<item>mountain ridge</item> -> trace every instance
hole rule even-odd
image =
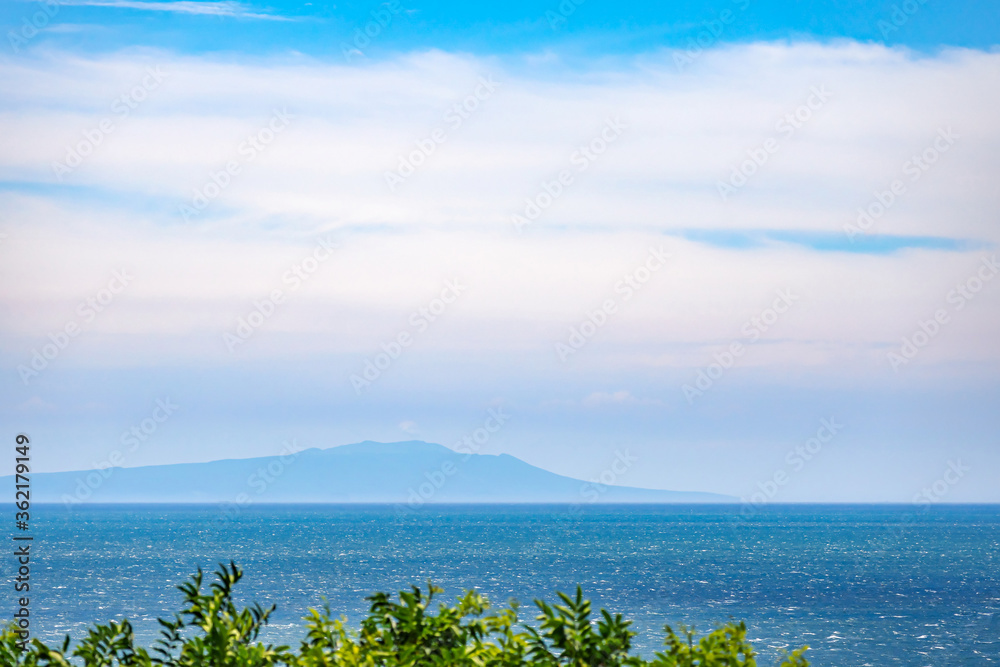
[[[274,456],[88,470],[32,474],[32,501],[43,503],[239,503],[397,503],[415,508],[430,503],[620,503],[737,502],[734,497],[711,493],[670,491],[616,485],[631,464],[619,451],[612,467],[605,471],[606,483],[578,479],[550,472],[508,454],[460,453],[438,444],[414,440],[389,443],[367,441],[325,448],[286,449]]]

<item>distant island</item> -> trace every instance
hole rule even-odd
[[[513,456],[459,453],[441,445],[419,441],[384,443],[370,441],[325,449],[311,448],[296,452],[289,450],[278,456],[193,463],[36,474],[32,478],[32,501],[46,503],[229,503],[239,506],[255,503],[394,503],[404,508],[417,509],[429,503],[713,503],[738,502],[734,497],[710,493],[668,491],[609,485],[562,476],[531,465]],[[2,483],[13,486],[12,476],[5,476]]]

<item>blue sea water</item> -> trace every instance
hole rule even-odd
[[[199,566],[211,571],[219,561],[235,560],[247,572],[238,589],[241,598],[279,605],[265,639],[295,645],[303,634],[300,619],[306,609],[324,601],[355,623],[368,608],[364,597],[377,590],[394,591],[432,579],[451,600],[467,587],[476,587],[497,604],[516,597],[528,618],[533,597],[554,598],[555,590],[572,591],[578,583],[595,603],[635,621],[638,651],[648,656],[660,646],[662,625],[693,624],[702,631],[729,619],[745,620],[765,666],[776,662],[783,649],[810,644],[809,658],[816,666],[895,665],[1000,665],[1000,507],[996,506],[769,506],[752,513],[728,506],[588,506],[577,512],[566,506],[428,506],[410,513],[386,506],[251,506],[221,521],[220,507],[119,506],[74,508],[39,506],[33,508],[32,617],[35,634],[46,641],[79,636],[92,621],[129,617],[141,642],[151,643],[159,632],[155,619],[178,611],[181,598],[175,587]],[[13,557],[0,559],[0,574],[13,579]]]

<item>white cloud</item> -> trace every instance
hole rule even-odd
[[[15,406],[15,411],[22,412],[33,412],[52,413],[56,411],[58,407],[35,395]]]
[[[233,209],[242,219],[281,216],[338,222],[342,225],[504,225],[562,169],[571,169],[574,150],[594,137],[608,117],[621,117],[630,127],[535,224],[667,228],[771,228],[837,231],[900,173],[903,163],[933,140],[939,128],[951,125],[961,136],[958,145],[877,224],[877,232],[905,234],[948,234],[997,239],[990,212],[997,202],[989,187],[993,151],[1000,133],[991,112],[1000,94],[980,84],[1000,67],[999,55],[957,50],[934,58],[914,58],[880,46],[754,45],[708,54],[698,64],[698,74],[677,74],[668,55],[650,57],[632,69],[559,82],[534,80],[512,64],[437,53],[418,54],[360,68],[307,61],[241,65],[163,55],[148,58],[171,74],[66,182],[184,201],[229,159],[239,158],[238,145],[261,128],[275,108],[288,108],[296,117],[291,127],[210,206],[203,219],[217,219]],[[0,174],[52,182],[52,163],[110,112],[111,102],[138,84],[146,64],[129,59],[53,61],[6,69],[2,86],[20,106],[35,106],[35,113],[7,112]],[[776,134],[775,123],[801,105],[815,85],[825,85],[834,95],[793,137],[781,140],[779,152],[728,203],[721,202],[715,188],[765,139]],[[383,175],[440,126],[448,138],[395,193],[388,192]],[[493,75],[500,88],[456,130],[448,127],[443,114],[475,89],[479,75]]]
[[[914,249],[889,255],[821,253],[786,243],[743,249],[712,247],[663,234],[680,230],[778,229],[836,234],[901,173],[902,164],[949,125],[962,137],[878,222],[875,232],[999,241],[995,156],[1000,148],[999,91],[981,84],[1000,74],[1000,55],[958,50],[924,58],[875,45],[746,45],[707,53],[687,73],[677,73],[669,54],[649,55],[624,68],[542,81],[513,62],[428,52],[358,67],[291,58],[242,64],[156,53],[89,60],[54,56],[4,65],[0,179],[34,184],[22,194],[4,193],[3,303],[15,317],[4,318],[4,334],[26,341],[59,327],[115,267],[131,266],[139,277],[112,312],[92,325],[114,356],[116,335],[141,337],[130,359],[207,357],[218,353],[217,340],[249,306],[274,287],[319,234],[334,234],[343,248],[266,328],[271,334],[296,336],[296,350],[364,355],[407,325],[408,315],[431,298],[444,279],[459,277],[470,290],[420,346],[466,353],[511,350],[547,351],[606,297],[653,245],[668,244],[674,259],[590,341],[572,362],[581,368],[686,369],[709,363],[712,352],[740,337],[740,325],[768,304],[777,288],[801,292],[801,303],[741,364],[816,368],[830,374],[883,366],[886,347],[909,333],[978,262],[983,250],[945,253]],[[1000,291],[991,285],[921,358],[921,362],[998,362],[996,312]],[[715,184],[775,131],[777,121],[800,106],[818,84],[834,94],[727,203],[719,200]],[[106,117],[115,128],[61,187],[53,187],[52,164]],[[517,235],[509,219],[563,169],[573,170],[574,183],[531,225]],[[203,213],[185,224],[176,211],[229,160],[239,160],[240,172]],[[440,126],[448,137],[394,194],[385,186],[384,173]],[[616,116],[629,126],[585,172],[574,171],[573,152]],[[294,114],[289,127],[251,161],[240,155],[239,144],[265,126],[276,108]],[[160,65],[170,76],[124,117],[111,111],[113,101],[140,84],[147,67]],[[494,76],[499,88],[456,128],[446,123],[445,112],[474,92],[481,76]],[[261,335],[245,353],[279,356],[289,353],[284,338]],[[204,336],[204,347],[191,344],[190,336]]]
[[[588,408],[598,408],[607,405],[632,405],[655,406],[662,406],[663,402],[657,399],[642,399],[635,397],[629,390],[619,390],[612,392],[594,392],[585,397],[581,402],[582,406]]]
[[[283,21],[291,19],[271,14],[264,14],[251,11],[247,6],[241,3],[227,0],[221,1],[207,1],[185,0],[162,1],[126,0],[60,0],[60,4],[67,5],[130,9],[200,15],[233,17]]]

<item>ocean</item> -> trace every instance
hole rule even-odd
[[[733,506],[554,506],[548,505],[426,506],[416,511],[387,506],[250,506],[227,514],[217,506],[37,506],[32,507],[31,615],[35,636],[53,642],[68,633],[77,638],[94,622],[126,617],[132,621],[141,644],[157,638],[156,618],[178,611],[182,597],[175,587],[201,566],[210,574],[219,562],[233,560],[247,573],[237,589],[240,599],[278,605],[264,640],[295,645],[303,635],[301,618],[308,607],[328,603],[355,624],[368,608],[364,598],[376,590],[393,591],[434,581],[451,601],[464,589],[475,587],[497,604],[514,597],[522,603],[522,618],[533,618],[533,598],[555,599],[555,590],[573,592],[578,583],[595,604],[634,620],[637,652],[650,657],[661,643],[663,624],[687,624],[703,631],[730,619],[745,620],[762,665],[775,664],[782,651],[808,643],[811,663],[818,666],[1000,665],[1000,506],[768,506],[752,511]],[[11,556],[0,560],[3,575],[10,581],[16,564]]]

